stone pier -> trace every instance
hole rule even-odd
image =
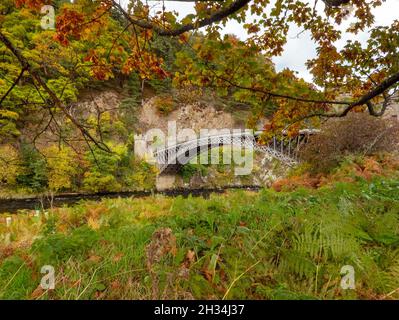
[[[173,188],[176,180],[176,175],[174,174],[161,174],[157,176],[156,181],[156,188],[159,192],[160,191]]]

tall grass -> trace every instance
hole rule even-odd
[[[71,208],[54,209],[46,216],[35,217],[31,214],[15,216],[9,229],[1,222],[0,231],[3,238],[0,259],[0,298],[7,299],[143,299],[156,298],[189,299],[399,299],[399,181],[385,178],[376,178],[370,182],[360,180],[356,183],[340,183],[314,190],[301,188],[291,192],[277,192],[267,189],[257,193],[237,191],[222,195],[212,195],[210,199],[155,196],[143,199],[119,199],[105,200],[99,203],[83,202]],[[39,285],[42,275],[39,271],[43,265],[52,265],[56,270],[55,290],[43,290]],[[340,285],[342,277],[340,271],[343,265],[354,266],[356,288],[344,290]],[[10,233],[10,243],[5,242],[5,233]]]

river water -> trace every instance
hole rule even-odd
[[[181,196],[186,197],[190,195],[195,196],[199,196],[207,198],[213,193],[223,193],[228,190],[238,189],[252,191],[257,191],[262,187],[256,186],[225,186],[227,187],[213,188],[189,189],[174,189],[159,191],[154,190],[123,192],[109,192],[90,194],[75,193],[54,195],[54,196],[43,195],[43,196],[15,199],[0,199],[0,213],[18,213],[19,210],[27,209],[36,210],[65,206],[69,206],[85,200],[98,201],[109,198],[127,198],[131,197],[136,198],[148,197],[158,194],[173,197]]]

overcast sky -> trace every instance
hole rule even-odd
[[[305,66],[305,62],[315,56],[315,46],[311,40],[308,32],[302,33],[297,37],[299,30],[295,27],[291,27],[289,34],[289,38],[285,47],[285,51],[281,56],[273,58],[275,64],[278,71],[288,66],[292,70],[297,71],[299,76],[310,82],[312,78]],[[376,25],[390,25],[392,21],[399,18],[399,0],[388,0],[380,7],[375,9]],[[172,1],[165,1],[166,10],[176,10],[181,18],[190,13],[195,13],[193,3]],[[244,40],[248,36],[241,25],[234,21],[230,21],[222,31],[223,34],[234,34]],[[162,8],[162,2],[158,1],[148,1],[148,4],[156,11]],[[367,31],[357,35],[356,38],[363,43],[369,38]],[[347,35],[343,34],[343,38],[339,41],[338,46],[343,46],[347,40],[354,36],[353,34]],[[350,17],[342,26],[343,30],[353,21]],[[319,6],[322,10],[324,6],[319,0]],[[315,0],[310,0],[313,4]]]

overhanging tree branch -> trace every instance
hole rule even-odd
[[[321,113],[323,112],[314,113],[298,118],[294,122],[290,123],[288,127],[303,120],[316,117],[332,118],[336,118],[345,117],[353,108],[357,106],[366,105],[369,113],[372,116],[378,117],[382,116],[385,112],[390,102],[390,99],[392,95],[388,96],[385,91],[398,82],[398,79],[395,83],[394,79],[398,77],[399,73],[397,73],[383,81],[383,82],[374,89],[363,96],[358,100],[348,105],[343,112],[337,113]],[[374,98],[380,94],[383,94],[384,100],[380,111],[376,111],[374,105],[370,100]]]
[[[55,106],[59,108],[65,115],[80,131],[85,139],[88,138],[92,142],[99,148],[104,151],[110,152],[108,147],[104,144],[97,141],[74,117],[70,115],[62,101],[58,98],[56,94],[49,88],[45,82],[35,70],[31,66],[27,59],[23,56],[19,49],[15,47],[7,37],[0,31],[0,40],[13,54],[18,60],[22,67],[22,69],[28,71],[32,77],[39,85],[50,97]]]
[[[383,93],[387,90],[394,85],[399,82],[399,71],[391,76],[384,80],[377,86],[372,90],[363,96],[356,102],[352,104],[353,107],[363,105],[365,104],[374,98]]]
[[[399,72],[392,75],[379,84],[375,84],[375,88],[364,95],[359,99],[355,101],[341,101],[321,99],[312,99],[282,94],[260,88],[244,86],[236,83],[231,79],[219,75],[215,71],[207,62],[209,61],[196,57],[210,69],[208,69],[214,76],[214,77],[225,82],[230,85],[238,89],[246,90],[254,92],[261,93],[270,97],[285,99],[293,101],[318,104],[325,104],[347,106],[342,113],[333,113],[329,114],[323,113],[316,113],[306,116],[304,119],[318,116],[323,117],[342,117],[347,115],[355,106],[367,105],[370,115],[377,116],[383,115],[388,105],[388,99],[386,93],[387,90],[399,82]],[[379,112],[375,111],[374,107],[371,100],[381,94],[383,94],[385,101],[383,107]],[[195,55],[195,51],[189,43],[185,40],[185,44]]]
[[[19,75],[15,80],[11,86],[3,96],[0,101],[0,106],[1,106],[3,102],[6,98],[8,95],[18,83],[22,77],[24,73],[26,70],[27,69],[23,67]]]
[[[350,0],[322,0],[327,6],[334,7],[340,7],[338,6],[349,4]]]
[[[151,29],[156,33],[161,36],[177,36],[186,32],[210,25],[213,23],[218,22],[231,15],[237,12],[247,5],[251,0],[237,0],[225,8],[223,8],[213,13],[207,18],[202,19],[194,23],[189,23],[181,26],[175,29],[170,30],[161,28],[151,23],[146,20],[137,20],[131,17],[127,11],[118,3],[116,1],[112,0],[112,6],[122,13],[122,14],[128,21],[134,25],[147,29]]]
[[[271,97],[286,99],[300,102],[320,104],[330,104],[346,106],[343,112],[335,114],[318,113],[310,116],[339,117],[346,116],[355,106],[367,105],[370,114],[376,116],[382,115],[387,107],[386,103],[379,112],[375,111],[374,107],[371,100],[384,92],[399,81],[399,72],[385,80],[371,91],[366,94],[356,101],[351,102],[345,101],[318,100],[292,96],[269,91],[257,88],[241,86],[228,79],[217,76],[220,79],[237,88],[265,94]],[[235,13],[248,4],[252,0],[236,0],[229,6],[214,13],[209,17],[190,24],[183,25],[176,29],[169,30],[161,28],[145,20],[136,20],[131,17],[128,12],[123,9],[121,5],[114,0],[111,0],[113,6],[120,11],[125,18],[133,25],[152,30],[161,36],[176,36],[188,31],[194,30],[221,20]],[[336,7],[350,3],[350,0],[322,0],[327,6]]]
[[[247,87],[237,84],[226,78],[216,75],[215,76],[221,80],[224,81],[237,88],[261,93],[266,94],[272,97],[279,98],[301,102],[313,103],[318,104],[324,104],[345,105],[347,106],[343,112],[339,113],[330,114],[322,113],[317,113],[309,115],[308,117],[313,117],[317,116],[324,117],[341,117],[345,116],[354,108],[358,106],[367,105],[370,115],[377,116],[382,116],[384,113],[388,105],[387,99],[386,98],[382,108],[378,113],[375,109],[371,101],[374,98],[382,94],[387,91],[391,87],[399,82],[399,72],[398,72],[386,79],[378,85],[375,88],[364,95],[357,100],[352,102],[339,101],[327,100],[320,100],[303,98],[280,94],[257,88]]]
[[[215,77],[221,80],[226,82],[232,86],[236,88],[250,91],[264,94],[271,97],[284,99],[291,100],[299,102],[313,103],[320,104],[329,104],[346,105],[350,105],[350,102],[339,101],[331,100],[321,100],[304,98],[287,95],[258,88],[244,86],[237,84],[230,80],[218,75],[214,73]]]

